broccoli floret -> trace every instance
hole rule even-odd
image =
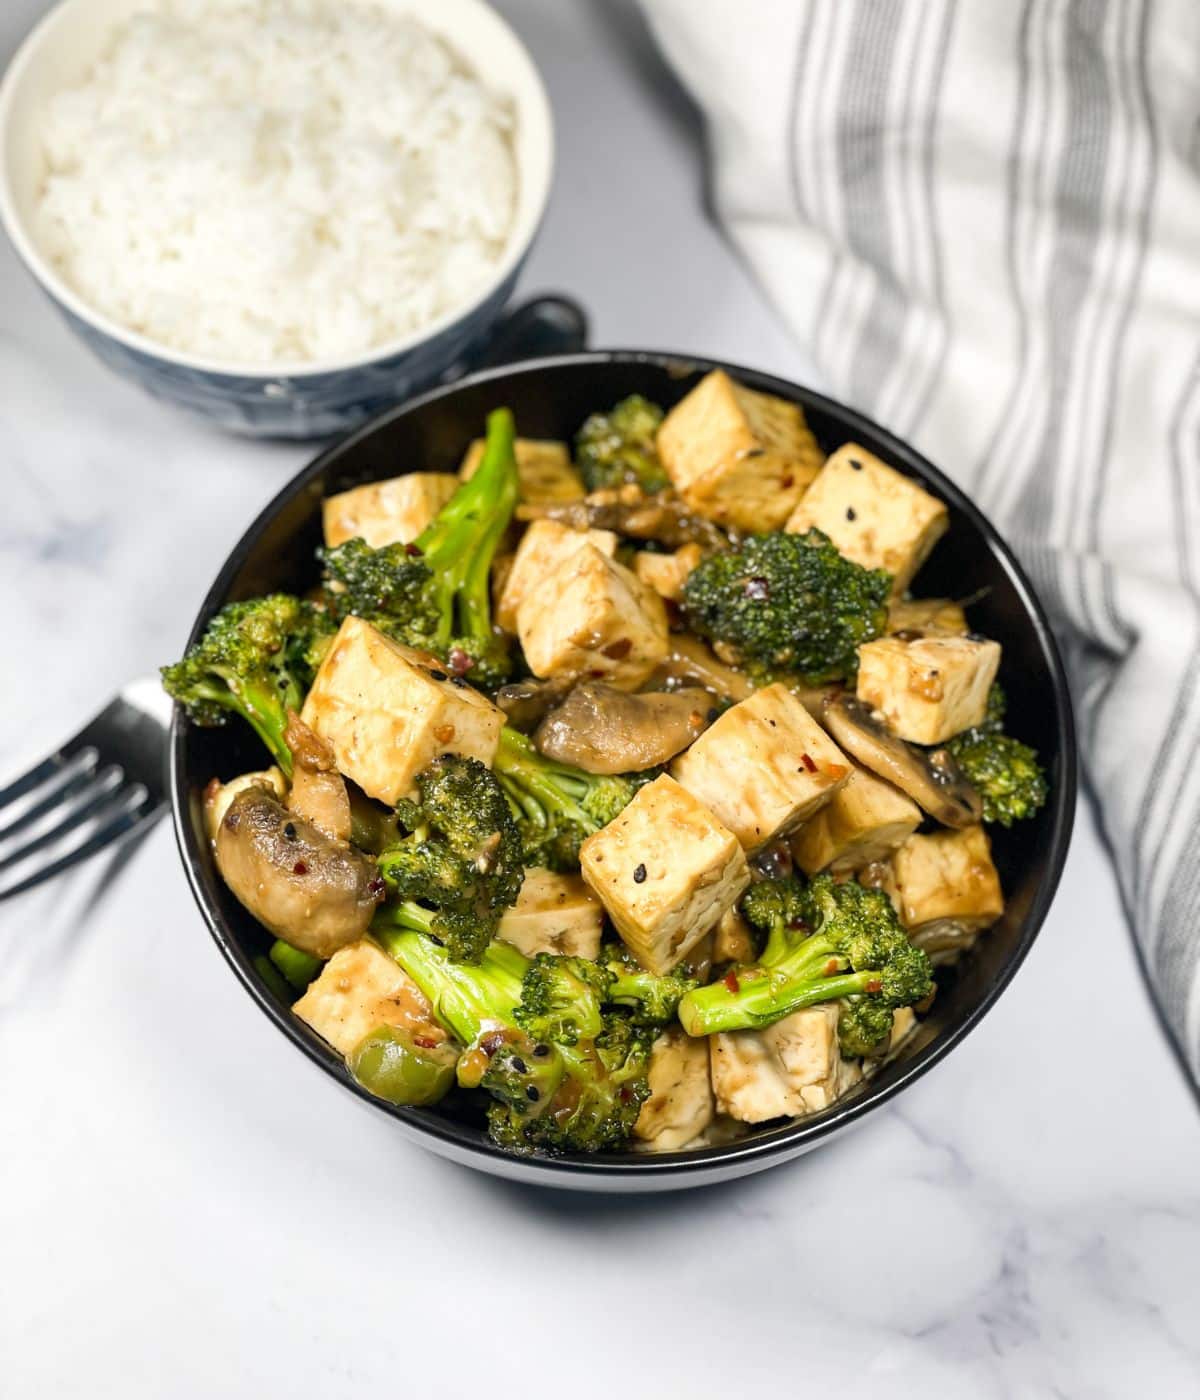
[[[594,413],[585,422],[576,437],[575,450],[577,464],[589,492],[634,483],[648,494],[658,492],[670,484],[656,449],[656,434],[664,416],[661,407],[636,394],[621,401],[607,412]]]
[[[983,820],[1009,827],[1016,821],[1033,817],[1047,800],[1049,789],[1047,779],[1035,749],[1001,732],[981,728],[967,731],[950,740],[946,746],[970,782],[982,796]]]
[[[741,904],[744,917],[766,937],[764,950],[757,964],[736,969],[726,979],[688,993],[679,1004],[679,1019],[690,1035],[768,1026],[802,1008],[837,999],[847,1000],[839,1018],[839,1037],[845,1054],[857,1057],[877,1050],[891,1026],[893,1010],[922,1000],[933,987],[928,956],[910,944],[886,895],[850,881],[839,883],[825,873],[805,885],[795,878],[767,879],[753,886]]]
[[[804,534],[769,533],[747,536],[739,545],[707,557],[688,575],[683,588],[683,603],[693,630],[735,649],[745,666],[760,679],[793,675],[812,685],[855,675],[858,646],[884,633],[892,577],[884,570],[869,570],[842,556],[824,533],[812,528]]]
[[[525,876],[521,840],[504,795],[488,768],[475,759],[443,755],[417,777],[419,800],[398,803],[397,816],[408,834],[379,853],[378,868],[393,901],[376,915],[381,924],[420,928],[440,938],[454,960],[476,962],[495,933],[503,911],[515,903]]]
[[[521,1005],[516,1012],[516,1022],[537,1040],[552,1040],[562,1044],[575,1045],[581,1039],[594,1039],[603,1029],[602,1007],[613,979],[611,973],[597,963],[582,957],[539,953],[534,958],[523,980]]]
[[[467,1048],[458,1061],[458,1081],[465,1087],[481,1087],[493,1097],[488,1119],[491,1136],[501,1146],[520,1152],[538,1150],[588,1152],[616,1148],[626,1141],[649,1090],[647,1078],[652,1034],[633,1025],[617,1011],[597,1012],[594,976],[585,960],[554,960],[535,975],[536,964],[500,941],[485,949],[477,967],[453,962],[446,950],[421,932],[391,928],[377,933],[381,943],[426,994],[440,1023]],[[546,1024],[539,1023],[546,994],[555,1002]],[[566,1030],[564,1040],[540,1033],[554,1028],[552,1022]],[[521,1021],[538,1024],[538,1035],[526,1030]],[[575,1011],[570,1010],[572,988],[579,993]],[[568,976],[560,977],[565,965],[573,965]]]
[[[623,775],[596,775],[542,756],[528,737],[507,726],[503,730],[492,770],[509,799],[521,835],[527,864],[544,866],[562,872],[578,869],[579,848],[584,839],[613,820],[654,773]]]
[[[292,755],[284,739],[288,712],[300,709],[333,626],[323,609],[292,596],[281,593],[226,605],[210,622],[203,635],[180,662],[161,668],[164,690],[183,705],[194,723],[208,727],[223,724],[229,713],[239,714],[252,726],[286,776],[292,773]]]
[[[604,998],[605,1002],[623,1008],[632,1024],[650,1028],[661,1028],[675,1019],[681,998],[699,985],[696,979],[689,976],[683,963],[665,975],[659,976],[644,970],[624,945],[607,945],[601,952],[601,963],[612,976]]]
[[[363,618],[400,642],[431,652],[444,660],[451,669],[485,687],[496,687],[509,677],[512,663],[507,644],[491,625],[490,568],[499,543],[509,525],[519,494],[512,413],[502,408],[488,415],[486,447],[481,464],[414,542],[371,549],[362,539],[353,539],[333,549],[317,551],[327,571],[329,607],[339,619],[352,614]]]

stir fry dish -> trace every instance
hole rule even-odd
[[[456,474],[419,471],[328,497],[312,591],[229,603],[180,662],[163,669],[164,686],[198,726],[240,717],[263,743],[262,769],[208,784],[203,807],[216,865],[230,891],[264,928],[259,975],[344,1061],[357,1083],[391,1104],[429,1106],[451,1097],[456,1116],[477,1114],[496,1143],[515,1152],[669,1151],[724,1142],[767,1122],[820,1112],[873,1073],[916,1029],[935,996],[937,966],[958,959],[1005,908],[987,829],[1031,818],[1048,797],[1036,751],[1006,732],[1000,645],[973,631],[960,602],[911,595],[914,579],[949,523],[943,502],[853,442],[825,457],[800,408],[713,371],[668,412],[638,396],[595,411],[572,443],[519,439],[510,412],[496,409]]]

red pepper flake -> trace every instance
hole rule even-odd
[[[815,773],[817,770],[817,765],[810,755],[806,752],[801,754],[801,761],[809,773]]]
[[[794,477],[790,474],[786,474],[781,478],[780,485],[781,489],[789,489],[794,483]]]
[[[431,1037],[423,1035],[413,1035],[412,1040],[413,1044],[419,1048],[428,1049],[436,1048],[438,1044],[437,1040]]]
[[[434,738],[441,744],[448,744],[455,736],[456,731],[453,725],[447,724],[434,727],[433,734]]]
[[[632,648],[632,638],[620,638],[603,648],[601,653],[606,657],[613,660],[621,660],[628,656]]]
[[[307,866],[303,860],[297,860],[293,867],[293,873],[297,875],[303,875],[307,873]]]
[[[459,647],[455,647],[450,650],[447,661],[452,672],[457,675],[465,675],[471,668],[473,664],[473,659]]]
[[[504,1034],[499,1031],[493,1031],[482,1036],[479,1042],[480,1047],[489,1057],[495,1054],[504,1043]]]
[[[410,542],[405,544],[405,552],[408,556],[413,557],[421,556],[423,552],[415,543]]]
[[[723,979],[724,984],[731,994],[737,995],[740,990],[740,986],[737,973],[735,969],[731,968],[725,975]]]
[[[876,994],[882,991],[882,981],[879,979],[873,979],[866,984],[866,992]]]
[[[827,962],[824,969],[824,975],[830,976],[839,971],[839,962],[837,958],[831,957]]]
[[[367,884],[367,890],[369,894],[377,896],[384,893],[386,886],[382,877],[376,876]]]

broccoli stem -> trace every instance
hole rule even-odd
[[[227,689],[216,685],[201,685],[194,688],[196,698],[206,699],[243,717],[250,725],[268,750],[277,765],[289,780],[292,776],[293,756],[284,739],[289,709],[298,711],[304,699],[293,685],[282,693],[268,683],[245,679],[229,669],[212,666],[212,672],[225,680]]]
[[[528,737],[506,725],[501,731],[500,742],[493,764],[493,771],[526,816],[544,824],[546,810],[560,813],[583,826],[595,826],[589,816],[572,794],[572,786],[581,786],[578,771],[540,755]],[[530,795],[536,799],[535,804],[528,801]]]
[[[757,969],[749,969],[738,975],[738,989],[735,993],[723,980],[691,992],[680,1002],[679,1019],[688,1035],[695,1037],[731,1030],[767,1027],[796,1011],[821,1003],[867,992],[878,986],[878,973],[874,971],[852,972],[801,980]]]
[[[268,953],[270,960],[290,985],[298,991],[303,992],[319,973],[323,965],[322,960],[307,953],[280,939],[276,939]]]

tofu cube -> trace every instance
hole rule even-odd
[[[741,846],[704,805],[666,774],[641,788],[619,817],[584,841],[580,852],[583,877],[599,898],[626,944],[647,970],[661,976],[681,962],[736,901],[749,883],[750,872]]]
[[[648,1075],[650,1095],[643,1105],[633,1130],[633,1137],[652,1151],[673,1151],[684,1147],[708,1129],[714,1118],[714,1099],[709,1070],[709,1052],[705,1037],[694,1038],[687,1035],[679,1025],[673,1025],[660,1035],[652,1047]]]
[[[538,677],[579,676],[602,678],[619,689],[636,689],[666,657],[668,650],[668,623],[663,601],[629,571],[588,541],[523,598],[517,612],[517,632],[529,667]]]
[[[943,502],[853,442],[833,452],[797,505],[786,525],[788,532],[803,532],[815,527],[827,534],[843,555],[866,567],[884,569],[892,574],[894,594],[901,595],[948,526],[948,512]]]
[[[713,963],[752,963],[756,957],[755,943],[749,924],[735,906],[724,914],[714,930],[712,956]]]
[[[520,483],[521,500],[529,504],[546,504],[559,503],[582,498],[586,494],[583,482],[572,464],[567,444],[559,441],[517,438],[514,447]],[[474,474],[483,458],[485,443],[483,439],[476,439],[470,445],[460,467],[459,477],[466,481]]]
[[[643,550],[634,555],[634,572],[641,581],[665,599],[676,602],[681,598],[684,581],[703,558],[703,551],[697,543],[689,543],[670,553],[655,553]]]
[[[746,1030],[710,1035],[710,1066],[717,1111],[742,1122],[757,1123],[785,1116],[800,1116],[824,1109],[862,1077],[859,1063],[842,1059],[837,1036],[838,1004],[827,1003],[795,1012],[763,1030]]]
[[[674,778],[712,811],[718,820],[734,834],[748,852],[756,851],[777,837],[791,832],[833,796],[849,777],[852,764],[806,709],[800,698],[780,683],[758,690],[725,712],[669,768]]]
[[[941,598],[927,599],[893,599],[888,610],[887,634],[902,633],[909,637],[924,636],[964,636],[970,631],[962,605],[952,600]]]
[[[534,520],[523,535],[510,564],[496,592],[494,617],[497,624],[509,632],[516,633],[519,607],[525,597],[538,593],[559,566],[575,556],[584,545],[591,544],[610,559],[615,556],[619,537],[611,531],[594,529],[577,530],[552,520]]]
[[[392,543],[409,543],[417,538],[458,489],[459,481],[454,474],[415,472],[400,477],[361,486],[326,498],[322,507],[325,544],[331,548],[359,536],[374,549]]]
[[[781,529],[820,468],[824,457],[797,404],[746,388],[718,369],[705,376],[666,416],[656,437],[659,455],[676,491],[694,511],[715,521],[744,530],[767,531]]]
[[[915,831],[922,821],[922,811],[911,799],[890,784],[855,765],[844,785],[797,831],[792,840],[792,856],[803,871],[810,875],[827,870],[838,873],[855,871],[876,860],[886,857]]]
[[[591,959],[598,957],[602,934],[603,908],[581,877],[571,874],[560,874],[536,866],[527,870],[517,902],[502,915],[496,935],[530,958],[541,952],[576,955]]]
[[[316,676],[303,708],[301,719],[332,747],[339,770],[371,797],[391,806],[400,798],[415,793],[415,776],[442,753],[473,757],[490,766],[497,747],[505,716],[487,698],[466,684],[450,679],[431,656],[396,643],[365,621],[351,615],[343,622]]]
[[[364,938],[337,951],[293,1007],[293,1011],[343,1056],[349,1056],[366,1035],[383,1025],[413,1028],[440,1041],[447,1037],[436,1023],[431,1006],[415,982],[376,943]]]
[[[981,723],[985,716],[988,693],[997,675],[1002,650],[998,642],[967,637],[931,637],[908,641],[886,636],[859,647],[858,697],[882,715],[889,728],[900,738],[923,745],[938,744],[965,729]]]
[[[977,932],[992,925],[1003,914],[1004,902],[998,873],[992,860],[989,838],[981,825],[958,830],[946,830],[927,835],[912,835],[893,855],[892,864],[899,901],[900,918],[913,943],[932,954],[957,951],[973,942]]]

